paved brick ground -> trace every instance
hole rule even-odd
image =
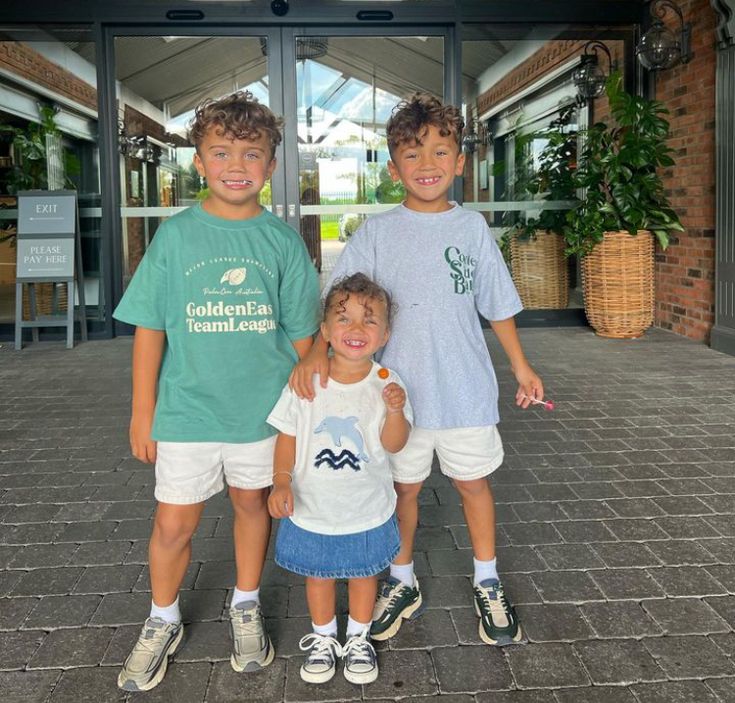
[[[527,353],[542,373],[557,411],[518,411],[509,403],[514,391],[506,364],[499,363],[507,461],[493,479],[498,504],[500,568],[528,632],[529,644],[501,650],[479,644],[470,598],[468,538],[457,496],[446,481],[434,475],[423,493],[416,565],[430,610],[380,649],[381,677],[363,690],[338,678],[324,687],[306,687],[298,678],[298,641],[308,624],[302,584],[269,562],[262,592],[278,657],[270,668],[258,675],[235,675],[229,667],[226,625],[222,617],[233,577],[230,539],[231,511],[223,495],[208,503],[182,597],[189,638],[160,688],[128,700],[190,702],[442,699],[447,703],[658,703],[735,701],[735,359],[658,330],[637,341],[605,341],[582,329],[522,331]],[[146,543],[152,511],[152,471],[127,456],[130,339],[88,343],[69,352],[54,343],[14,353],[7,344],[0,351],[0,690],[3,703],[123,701],[114,679],[148,609]]]

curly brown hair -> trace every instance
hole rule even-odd
[[[189,126],[189,139],[197,149],[210,129],[215,128],[218,135],[231,139],[253,140],[260,138],[262,134],[266,135],[271,147],[271,160],[274,155],[276,147],[282,142],[283,119],[278,117],[266,106],[262,104],[248,91],[238,91],[219,99],[207,99],[196,106],[194,117]]]
[[[386,126],[386,134],[389,152],[392,158],[395,149],[402,144],[409,143],[421,144],[420,139],[428,125],[435,126],[443,137],[451,135],[460,148],[464,125],[464,120],[460,109],[453,105],[445,104],[435,96],[424,92],[416,92],[401,102],[394,108]]]
[[[395,306],[390,295],[386,290],[363,273],[356,273],[336,280],[329,289],[324,301],[324,320],[332,306],[338,312],[343,311],[345,304],[351,295],[359,296],[364,299],[364,306],[367,312],[373,313],[368,301],[380,301],[386,304],[386,321],[390,329]]]

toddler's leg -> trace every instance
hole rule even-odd
[[[401,542],[400,552],[392,563],[400,566],[410,564],[413,560],[414,541],[418,523],[418,497],[424,482],[406,484],[395,482],[394,486],[397,494],[396,512],[397,516]]]
[[[378,675],[378,667],[376,653],[370,641],[370,629],[372,617],[372,612],[377,592],[377,577],[350,579],[348,583],[349,605],[349,616],[346,635],[346,642],[342,652],[345,660],[344,671],[345,678],[352,683],[359,684],[365,684],[375,681]]]
[[[236,572],[236,583],[229,611],[233,650],[231,656],[231,665],[236,672],[256,671],[270,664],[274,660],[275,652],[266,630],[260,606],[259,586],[270,534],[270,517],[267,510],[267,488],[251,490],[230,487],[229,491],[234,513],[233,538],[235,550]]]
[[[336,663],[343,651],[337,640],[337,624],[335,612],[336,594],[336,585],[334,579],[323,579],[307,577],[305,581],[306,597],[312,624],[313,632],[302,637],[299,643],[300,649],[309,653],[300,670],[301,679],[310,683],[323,683],[330,680],[336,672]]]

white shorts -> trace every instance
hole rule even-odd
[[[273,462],[276,435],[260,441],[249,443],[183,442],[158,441],[155,471],[156,483],[154,495],[159,502],[184,505],[203,502],[223,489],[226,481],[228,486],[243,489],[260,489],[272,485]]]
[[[502,441],[495,425],[437,430],[418,428],[412,429],[406,446],[398,453],[389,455],[390,463],[394,481],[401,483],[415,483],[422,482],[430,475],[434,451],[438,456],[441,472],[448,477],[455,480],[471,480],[484,477],[496,470],[502,463],[504,455]]]

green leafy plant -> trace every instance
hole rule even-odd
[[[662,115],[668,112],[662,103],[627,94],[622,87],[622,76],[616,72],[608,78],[606,85],[611,117],[610,123],[598,122],[584,132],[583,145],[578,156],[578,167],[574,175],[574,187],[585,189],[585,194],[579,205],[568,213],[564,232],[567,254],[586,255],[601,241],[605,231],[627,231],[634,236],[641,230],[652,230],[663,249],[668,245],[670,232],[684,230],[665,194],[663,183],[657,169],[673,166],[672,150],[667,144],[669,125]]]

